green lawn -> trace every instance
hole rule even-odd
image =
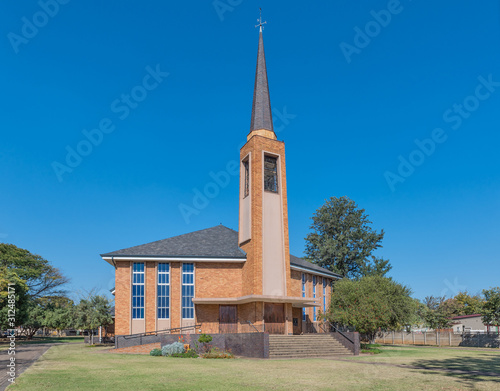
[[[486,351],[450,350],[435,348],[382,347],[383,353],[373,356],[349,357],[346,362],[326,359],[284,360],[259,360],[241,359],[229,360],[183,359],[107,353],[107,348],[98,347],[90,349],[82,345],[55,345],[40,360],[24,373],[8,391],[27,390],[31,391],[42,390],[166,390],[329,390],[461,390],[465,389],[500,390],[500,351]],[[483,376],[467,375],[423,369],[403,368],[391,365],[375,365],[356,363],[360,361],[426,367],[480,370],[497,373],[497,376]]]
[[[31,340],[16,339],[16,345],[38,344],[55,343],[84,343],[84,337],[33,337],[33,339]],[[2,339],[0,342],[0,351],[7,349],[10,341],[7,339]]]

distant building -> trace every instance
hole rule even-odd
[[[473,314],[471,315],[467,315],[457,316],[452,318],[452,325],[453,331],[457,333],[468,332],[492,332],[499,333],[499,326],[487,325],[483,323],[481,314]]]

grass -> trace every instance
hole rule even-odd
[[[31,340],[16,338],[16,345],[33,344],[57,343],[79,343],[84,342],[84,336],[80,337],[35,337]],[[0,343],[0,350],[2,346],[5,348],[9,343],[8,339],[2,339]]]
[[[234,360],[179,359],[142,355],[125,355],[108,353],[106,348],[85,349],[84,345],[55,345],[20,377],[8,391],[66,390],[70,389],[87,390],[103,389],[108,390],[191,390],[195,389],[223,391],[228,390],[406,390],[460,390],[472,388],[480,390],[498,390],[500,386],[500,351],[481,352],[464,350],[449,350],[434,348],[381,347],[382,354],[351,357],[343,361],[326,359],[266,360],[238,359]],[[451,372],[441,372],[434,369],[460,369],[458,368],[495,372],[496,376],[484,376],[464,375]],[[369,365],[360,362],[383,363],[387,365]],[[419,369],[406,367],[412,365]],[[435,368],[428,370],[428,366]]]
[[[366,344],[362,343],[361,346],[361,353],[375,354],[379,354],[383,352],[383,350],[378,348],[382,345],[378,344]]]

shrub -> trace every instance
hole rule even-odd
[[[156,348],[152,350],[151,349],[150,355],[153,356],[162,356],[162,350],[161,350],[157,348]]]
[[[161,350],[163,356],[167,356],[171,355],[175,353],[184,353],[184,346],[182,343],[178,342],[174,342],[174,343],[163,346]]]
[[[203,358],[222,359],[230,359],[234,358],[234,356],[231,352],[227,351],[224,351],[216,347],[215,347],[211,349],[206,353],[202,355]]]
[[[197,353],[193,350],[190,349],[183,353],[174,353],[170,355],[170,357],[187,358],[195,358],[199,357]]]
[[[378,354],[382,353],[382,350],[380,348],[379,350],[380,344],[363,344],[362,342],[361,347],[361,352],[364,353],[374,354]]]
[[[212,340],[213,339],[212,336],[205,334],[201,334],[198,340],[201,343],[210,343]]]

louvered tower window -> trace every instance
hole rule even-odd
[[[264,161],[264,190],[277,193],[278,191],[277,168],[277,158],[270,156],[265,156]]]
[[[249,194],[249,179],[250,181],[249,174],[249,161],[247,160],[243,162],[244,170],[244,176],[245,180],[244,185],[244,197],[247,197]]]

